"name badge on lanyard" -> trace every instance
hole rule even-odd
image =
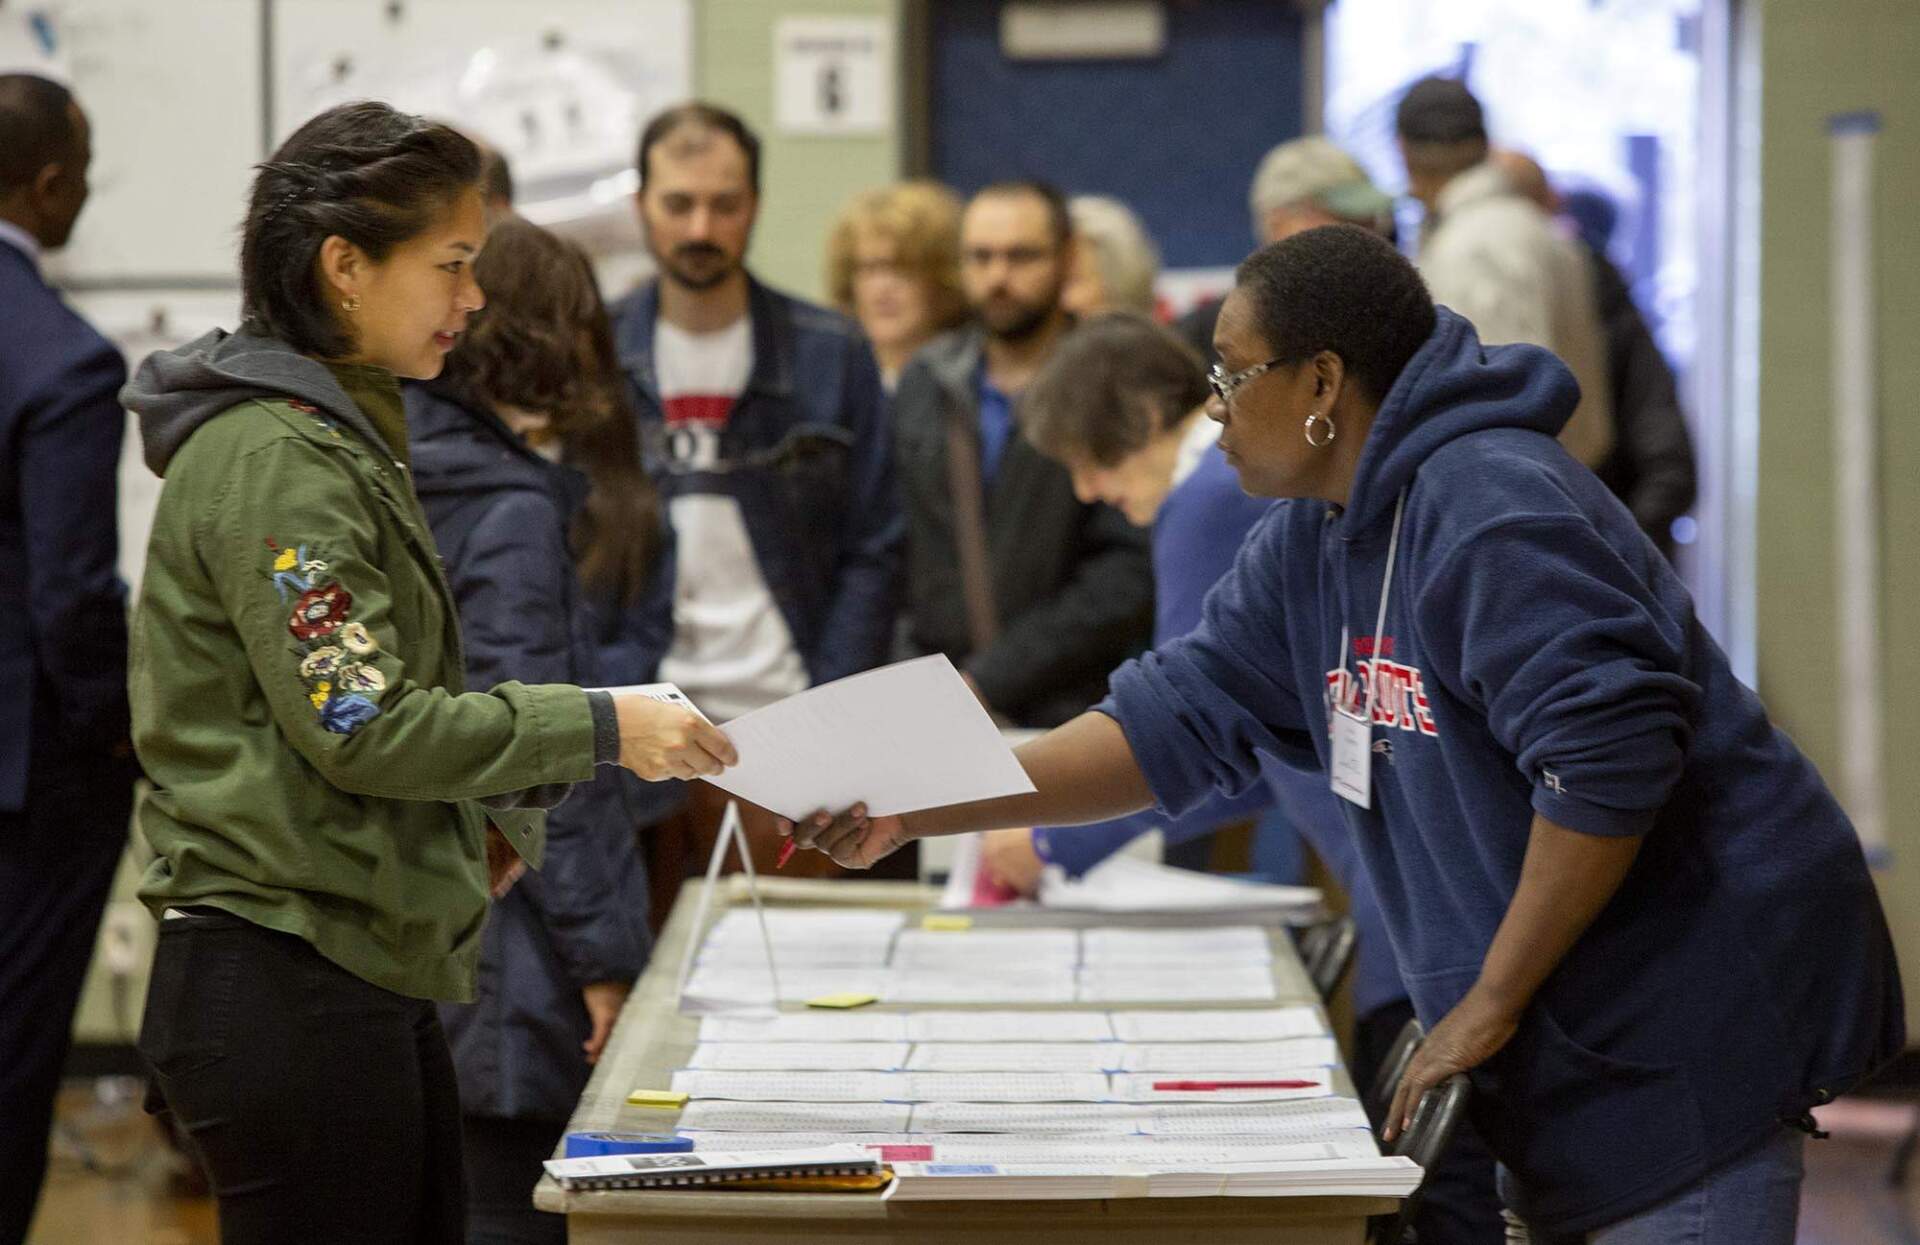
[[[1371,730],[1367,717],[1354,715],[1341,708],[1334,708],[1331,714],[1330,729],[1331,752],[1330,781],[1333,793],[1364,809],[1370,808],[1371,770],[1370,766]]]
[[[1359,713],[1350,712],[1344,705],[1329,701],[1329,733],[1331,757],[1329,776],[1332,792],[1363,809],[1371,808],[1371,727],[1375,677],[1373,672],[1381,654],[1384,626],[1405,501],[1404,489],[1398,500],[1387,555],[1372,651],[1368,663]],[[1348,659],[1350,633],[1343,627],[1340,645],[1340,661],[1343,669]]]

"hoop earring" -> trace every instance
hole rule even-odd
[[[1311,413],[1305,423],[1305,438],[1308,444],[1315,448],[1323,448],[1333,443],[1337,434],[1337,429],[1330,417],[1316,411]],[[1315,440],[1315,422],[1325,423],[1326,431],[1324,440]]]
[[[356,293],[341,301],[341,306],[343,310],[349,313],[357,312],[361,306],[361,298]]]

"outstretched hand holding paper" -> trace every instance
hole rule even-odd
[[[814,688],[728,722],[721,728],[737,749],[739,762],[706,779],[717,787],[794,821],[822,809],[842,809],[861,801],[875,817],[1033,791],[1033,786],[989,717],[945,656],[933,655],[862,673]]]

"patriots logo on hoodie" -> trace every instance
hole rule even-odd
[[[1358,672],[1343,668],[1326,672],[1327,691],[1333,704],[1353,716],[1360,716],[1367,699],[1364,693],[1371,682],[1371,723],[1437,738],[1438,733],[1419,668],[1393,661],[1384,656],[1358,659]],[[1393,652],[1391,638],[1384,638],[1380,646],[1382,654]],[[1365,637],[1365,650],[1371,653],[1371,637]]]

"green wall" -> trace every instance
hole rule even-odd
[[[1914,203],[1920,200],[1920,5],[1912,0],[1754,0],[1761,40],[1759,488],[1757,510],[1757,631],[1759,687],[1772,713],[1830,777],[1837,779],[1836,634],[1829,315],[1830,158],[1826,122],[1835,113],[1874,109],[1883,123],[1875,151],[1874,230],[1881,471],[1883,653],[1851,655],[1879,669],[1886,726],[1885,764],[1891,862],[1878,876],[1905,970],[1911,1028],[1920,1018],[1920,718],[1908,710],[1920,697],[1920,656],[1904,625],[1920,618],[1920,471],[1920,350],[1914,346],[1920,318],[1920,232],[1914,228]]]
[[[898,61],[899,0],[696,0],[694,84],[703,97],[739,112],[763,139],[762,200],[750,263],[759,278],[809,299],[821,297],[824,242],[834,216],[852,193],[896,179],[901,166],[900,101],[896,96],[891,131],[881,135],[846,138],[796,137],[775,132],[773,93],[773,31],[778,18],[789,16],[883,16],[895,32]]]

